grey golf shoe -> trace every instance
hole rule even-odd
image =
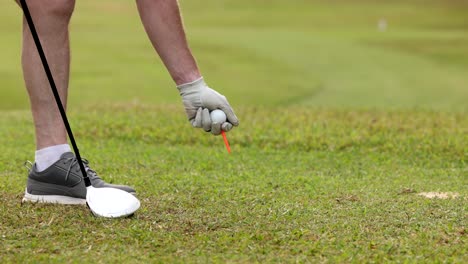
[[[47,203],[70,204],[86,204],[86,193],[87,191],[77,159],[72,151],[63,154],[59,160],[44,171],[38,172],[35,163],[29,168],[29,172],[25,194],[23,201]],[[110,184],[105,182],[98,176],[96,172],[89,168],[89,162],[83,158],[85,169],[93,187],[98,188],[106,187],[119,189],[132,194],[137,193],[134,189],[128,186]]]

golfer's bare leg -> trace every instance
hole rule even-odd
[[[177,0],[137,0],[137,5],[142,22],[149,37],[153,45],[166,66],[173,79],[177,85],[185,83],[191,82],[201,77],[199,70],[188,46],[183,27],[181,17]]]
[[[35,45],[28,26],[25,19],[23,19],[23,36],[22,63],[24,78],[29,96],[35,126],[36,138],[36,148],[40,149],[51,146],[67,143],[66,131],[61,118],[42,65]],[[75,0],[27,0],[28,6],[44,50],[62,101],[66,109],[70,61],[69,38],[68,26],[74,8]]]

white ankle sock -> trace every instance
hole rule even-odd
[[[57,145],[44,148],[36,151],[35,154],[35,159],[36,167],[39,172],[44,170],[51,166],[53,164],[60,159],[61,155],[66,152],[70,152],[71,150],[70,146],[67,144],[60,144],[62,145]]]

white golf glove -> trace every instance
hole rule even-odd
[[[203,128],[206,132],[210,132],[215,135],[219,135],[222,130],[227,132],[231,130],[233,126],[238,126],[239,122],[234,112],[225,97],[214,90],[208,87],[202,78],[201,78],[190,83],[184,84],[177,86],[178,89],[182,98],[186,113],[189,120],[193,127],[199,128]],[[226,115],[227,121],[221,124],[212,122],[209,112],[217,109],[222,110]]]

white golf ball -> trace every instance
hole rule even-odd
[[[217,110],[213,110],[210,114],[211,119],[213,123],[218,123],[222,124],[222,123],[226,122],[226,116],[224,112],[222,110],[216,109]]]

